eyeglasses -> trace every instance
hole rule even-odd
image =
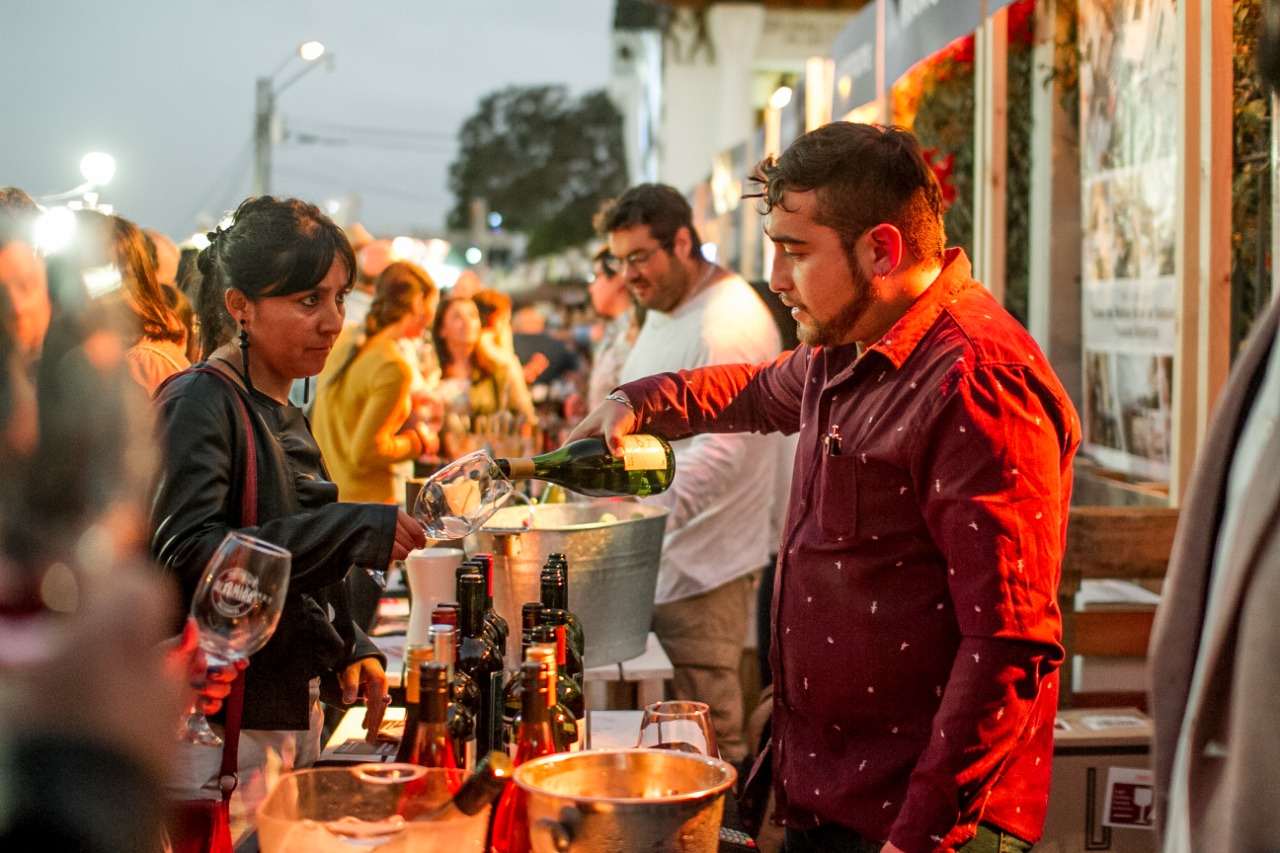
[[[620,259],[616,259],[618,273],[625,273],[628,267],[635,269],[644,265],[659,251],[664,247],[656,246],[647,250],[638,250],[631,253],[625,257]]]
[[[619,273],[619,264],[616,258],[610,254],[602,254],[596,258],[596,271],[597,275],[602,275],[610,279]]]

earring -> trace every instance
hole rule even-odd
[[[250,342],[244,318],[239,320],[241,328],[238,337],[242,360],[243,378],[247,389],[252,389],[252,382],[250,377],[249,364],[249,352]]]

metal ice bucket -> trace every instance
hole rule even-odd
[[[501,509],[476,533],[466,539],[467,554],[490,552],[494,555],[494,607],[517,631],[523,603],[540,600],[539,575],[549,553],[564,552],[569,566],[569,607],[582,621],[585,640],[585,667],[615,663],[639,656],[645,651],[650,624],[667,512],[665,508],[640,501],[605,500],[582,503],[534,505],[532,527],[521,527],[529,518],[529,507],[512,505]]]
[[[649,749],[630,750],[601,750],[553,755],[527,762],[516,769],[514,780],[528,798],[529,831],[534,853],[715,853],[718,849],[724,795],[736,778],[734,767],[722,760],[684,753]]]

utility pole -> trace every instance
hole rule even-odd
[[[274,93],[272,87],[272,78],[263,76],[256,79],[255,144],[253,196],[262,196],[270,194],[272,147],[273,142],[271,137],[274,114]]]

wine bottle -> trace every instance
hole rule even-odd
[[[478,553],[472,559],[479,567],[486,583],[485,592],[485,608],[484,617],[486,622],[493,626],[498,636],[498,648],[505,660],[508,650],[507,642],[510,634],[510,627],[506,619],[494,609],[493,581],[494,559],[491,553]]]
[[[563,554],[551,554],[540,573],[540,598],[544,608],[562,611],[567,631],[567,637],[571,647],[575,649],[579,658],[585,658],[585,638],[581,622],[577,616],[569,608],[568,581],[568,566]]]
[[[491,752],[477,764],[473,775],[468,778],[450,799],[416,819],[420,821],[447,821],[475,815],[499,797],[509,783],[514,767],[510,758],[503,752]]]
[[[567,611],[554,608],[544,608],[542,612],[543,624],[554,629],[564,629],[566,638],[565,647],[565,661],[563,665],[566,676],[575,681],[581,690],[585,680],[585,669],[583,657],[580,651],[567,641]],[[552,642],[556,641],[553,634]]]
[[[485,577],[482,563],[472,558],[467,558],[455,571],[455,583],[459,583],[464,576],[470,574],[477,575],[484,581],[484,585],[487,591],[488,582]],[[482,623],[483,635],[501,656],[505,657],[505,645],[502,641],[498,628],[488,618],[484,618]],[[457,589],[457,595],[460,601],[462,597],[460,585]]]
[[[483,579],[477,574],[467,574],[459,579],[461,604],[460,617],[461,639],[459,643],[456,668],[473,679],[479,688],[481,709],[477,719],[477,754],[486,753],[500,744],[500,737],[502,681],[504,667],[500,656],[483,634]]]
[[[566,654],[568,647],[565,638],[565,630],[563,625],[543,625],[534,630],[536,642],[549,644],[555,651],[557,690],[557,701],[568,709],[577,721],[583,721],[585,714],[585,698],[581,685],[570,676],[566,668]]]
[[[455,667],[456,651],[454,628],[447,624],[431,625],[430,632],[435,660],[445,665],[449,688],[448,702],[446,710],[446,726],[453,744],[455,758],[460,769],[472,769],[476,764],[477,750],[476,717],[479,707],[480,698],[478,688],[468,676],[457,672]]]
[[[557,484],[584,495],[601,497],[630,495],[641,496],[660,493],[668,488],[675,473],[675,460],[670,445],[661,437],[649,435],[629,435],[622,438],[623,454],[619,457],[610,456],[602,436],[587,437],[566,444],[556,450],[533,457],[495,459],[498,470],[509,479],[538,479]]]
[[[404,681],[406,713],[402,733],[395,760],[403,763],[411,760],[420,717],[420,666],[432,660],[432,649],[427,646],[412,645],[406,648]]]
[[[503,736],[502,745],[510,754],[514,746],[521,706],[522,686],[519,669],[511,675],[504,688],[502,704],[503,714]],[[522,605],[521,662],[528,660],[528,650],[533,641],[531,635],[532,630],[540,625],[542,606],[540,602],[527,602]]]
[[[546,665],[527,660],[520,666],[523,686],[521,721],[516,752],[512,762],[517,766],[531,759],[556,752],[556,740],[552,731],[549,712],[554,690],[548,682]],[[531,849],[529,833],[526,796],[516,784],[507,786],[498,804],[492,829],[492,848],[495,853],[528,853]]]
[[[409,758],[410,763],[426,767],[456,769],[457,765],[452,743],[446,724],[448,685],[446,665],[436,662],[430,662],[419,665],[419,684],[420,696],[419,719],[415,735],[413,748]]]
[[[535,642],[529,648],[530,659],[546,663],[549,669],[548,677],[555,688],[555,704],[551,710],[553,731],[556,735],[560,752],[580,749],[585,731],[585,722],[581,722],[585,713],[585,704],[582,693],[573,680],[566,677],[557,664],[557,648],[554,631],[545,625],[534,629]],[[571,705],[577,706],[577,713],[572,709]]]

